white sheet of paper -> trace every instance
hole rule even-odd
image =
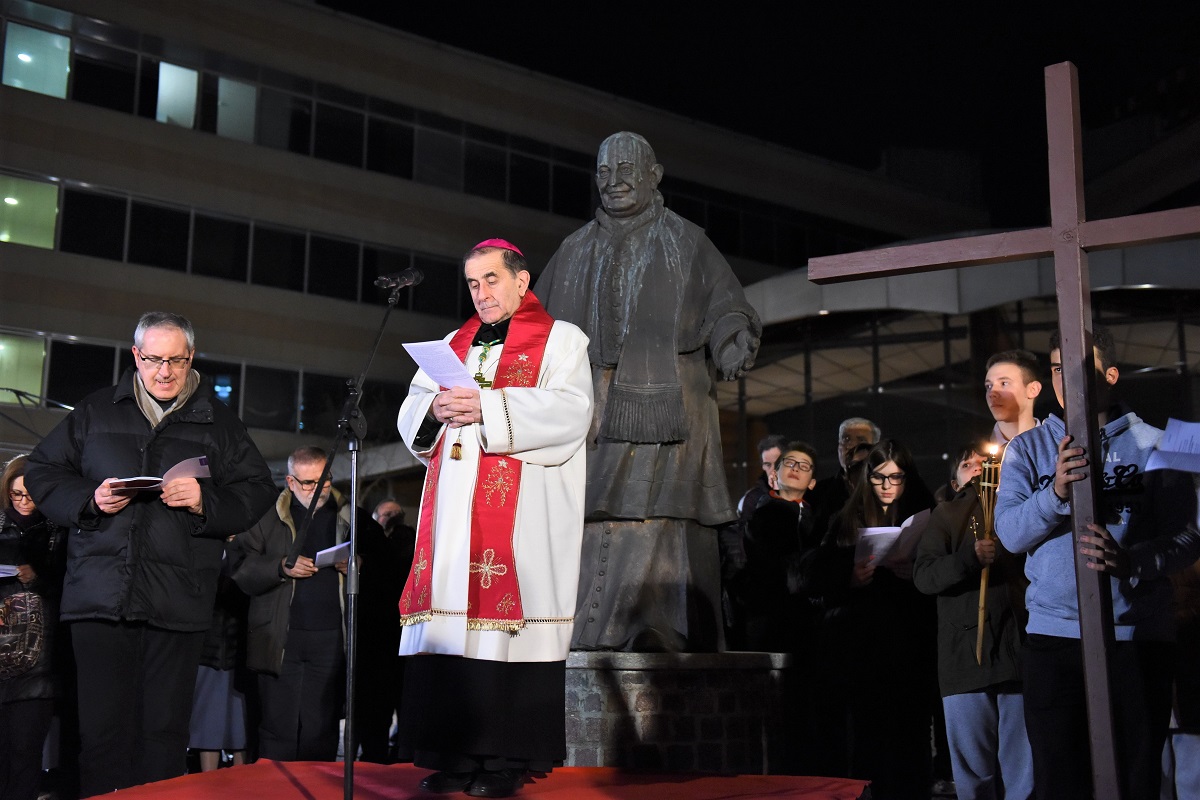
[[[859,529],[859,540],[856,546],[854,558],[855,562],[872,555],[880,562],[895,563],[910,560],[916,544],[927,525],[931,513],[929,509],[925,509],[910,517],[897,527],[880,527]]]
[[[320,568],[332,566],[339,561],[349,560],[350,541],[346,541],[339,545],[324,549],[318,552],[314,561],[316,567]]]
[[[1200,473],[1200,423],[1190,423],[1171,418],[1156,448],[1148,458],[1146,470],[1171,469],[1196,473]]]
[[[10,577],[14,577],[19,574],[17,565],[0,564],[0,578]]]
[[[211,477],[207,456],[198,456],[180,462],[166,472],[163,477],[163,483],[168,483],[173,480],[181,478],[206,478]]]
[[[429,342],[404,343],[403,346],[420,368],[433,380],[443,387],[479,388],[464,364],[455,354],[446,341],[438,340]]]

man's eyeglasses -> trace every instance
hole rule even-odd
[[[802,462],[790,459],[782,461],[782,467],[786,469],[795,470],[802,472],[811,472],[813,469],[813,465],[807,462]]]
[[[869,481],[872,485],[881,486],[888,483],[894,486],[903,486],[906,477],[904,473],[894,473],[889,475],[885,475],[877,472],[871,472],[868,477]]]
[[[165,363],[172,370],[177,370],[183,368],[192,360],[190,356],[186,357],[174,357],[165,359],[157,356],[149,356],[141,354],[139,350],[138,356],[144,364],[148,364],[153,365],[156,370],[161,368]]]
[[[301,488],[307,491],[312,489],[317,486],[319,480],[304,480],[300,479],[294,475],[289,475]],[[326,479],[325,484],[329,484],[331,479]]]
[[[9,493],[10,500],[14,503],[33,500],[30,494],[26,492],[22,492],[14,490],[10,490]]]

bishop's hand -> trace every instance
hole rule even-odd
[[[471,424],[482,423],[482,414],[479,389],[455,387],[437,394],[431,405],[431,413],[436,420],[453,428],[459,428]]]

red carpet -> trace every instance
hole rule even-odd
[[[781,798],[811,800],[858,800],[867,782],[848,779],[749,775],[731,777],[697,774],[671,774],[622,771],[611,768],[561,768],[543,780],[524,785],[517,798],[553,798],[557,800],[746,800],[753,798]],[[339,800],[343,797],[343,764],[323,762],[275,762],[263,760],[251,765],[223,769],[123,790],[107,796],[117,800],[149,799],[162,800]],[[387,766],[359,762],[354,767],[354,797],[360,800],[406,800],[410,798],[466,798],[464,794],[430,795],[417,788],[427,771],[407,764]]]

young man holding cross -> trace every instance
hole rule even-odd
[[[1110,651],[1110,672],[1121,690],[1112,695],[1118,769],[1126,799],[1158,797],[1161,759],[1171,696],[1171,653],[1174,634],[1170,584],[1164,576],[1200,558],[1200,533],[1195,526],[1195,495],[1186,476],[1168,471],[1145,473],[1146,461],[1162,433],[1113,402],[1112,389],[1118,380],[1111,335],[1097,325],[1092,336],[1097,374],[1095,403],[1103,472],[1098,509],[1105,526],[1088,525],[1093,535],[1081,537],[1080,553],[1089,558],[1088,567],[1110,575],[1115,644]],[[1003,463],[996,510],[996,530],[1004,546],[1014,553],[1026,553],[1028,636],[1022,652],[1026,725],[1034,758],[1036,797],[1058,800],[1093,797],[1089,738],[1069,498],[1069,483],[1087,478],[1092,455],[1073,445],[1063,420],[1052,413],[1043,424],[1021,434],[1009,444]],[[1058,332],[1050,340],[1052,382],[1060,405],[1065,405]]]

